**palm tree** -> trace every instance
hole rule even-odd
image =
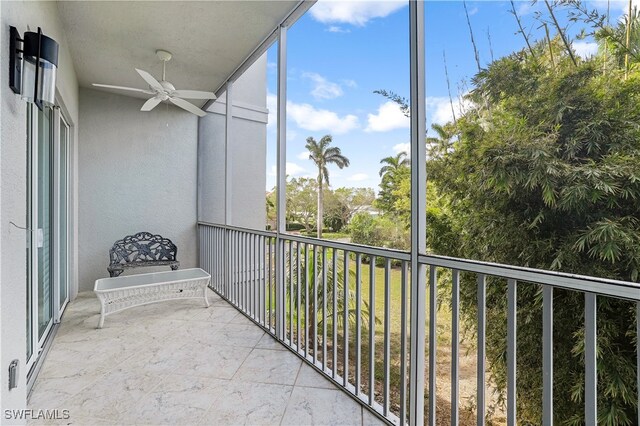
[[[383,158],[379,163],[384,164],[379,173],[381,177],[379,197],[376,201],[377,207],[384,212],[393,213],[395,209],[393,192],[397,187],[396,177],[398,177],[401,170],[409,167],[409,160],[406,152],[401,152],[396,155]]]
[[[325,181],[329,186],[329,181],[328,164],[335,164],[341,169],[350,165],[349,159],[341,154],[340,148],[336,147],[329,147],[332,141],[332,135],[324,135],[318,143],[313,137],[307,137],[305,146],[309,153],[309,159],[313,161],[318,168],[318,174],[317,178],[318,186],[317,230],[317,237],[322,238],[323,212],[323,185]]]
[[[449,152],[452,148],[454,141],[453,139],[455,135],[455,126],[449,123],[444,125],[433,123],[431,126],[432,130],[436,133],[435,137],[426,137],[427,151],[427,159],[432,158],[437,158]]]
[[[397,170],[401,168],[409,165],[409,160],[407,157],[407,153],[403,151],[399,153],[395,156],[391,156],[383,158],[380,162],[382,164],[386,164],[380,170],[379,174],[381,178],[388,173],[394,174]]]
[[[326,281],[323,281],[323,268],[320,248],[311,246],[302,249],[298,258],[294,251],[293,257],[285,256],[287,275],[294,283],[291,287],[285,286],[286,302],[294,316],[296,323],[299,315],[302,323],[301,334],[307,329],[310,341],[304,343],[308,347],[312,347],[313,337],[317,327],[319,341],[326,325],[321,315],[326,306],[326,318],[330,320],[336,315],[338,334],[344,334],[345,329],[355,327],[357,314],[356,274],[354,269],[348,269],[346,273],[349,274],[348,285],[348,301],[346,305],[344,296],[345,288],[345,282],[344,253],[340,254],[337,249],[328,249],[325,266],[326,270]],[[366,300],[361,300],[360,317],[363,324],[368,324],[370,312],[369,305]],[[306,319],[304,310],[298,311],[296,307],[297,302],[303,307],[308,306],[309,315]],[[336,256],[336,272],[334,275],[332,259]],[[380,320],[375,316],[375,307],[372,313],[376,324],[380,324]],[[347,314],[348,322],[345,326],[344,319],[345,310]],[[328,334],[332,336],[332,331],[329,327]],[[336,311],[334,315],[334,294]]]

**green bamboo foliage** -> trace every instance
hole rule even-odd
[[[554,62],[546,42],[531,45],[535,60],[528,50],[496,60],[474,77],[474,87],[467,99],[475,106],[457,119],[452,147],[429,159],[430,179],[445,207],[441,211],[448,219],[440,233],[429,239],[430,250],[442,254],[638,282],[640,267],[640,73],[634,53],[640,45],[640,36],[625,50],[623,22],[612,28],[595,28],[601,52],[591,59],[571,58],[566,51],[566,42],[557,37],[551,40]],[[598,297],[598,424],[630,425],[638,423],[637,411],[635,303]],[[560,424],[581,425],[584,417],[584,294],[556,289],[554,293],[554,371],[555,421]],[[523,425],[541,423],[542,370],[541,358],[542,322],[541,287],[522,282],[518,290],[518,414]],[[506,280],[489,279],[487,287],[487,354],[494,382],[503,391],[506,385]],[[463,276],[462,294],[463,314],[470,328],[475,325],[476,299],[475,276]],[[609,59],[606,76],[601,72],[605,42]],[[627,52],[631,59],[627,78],[624,59]],[[485,102],[488,98],[492,115],[487,114]]]

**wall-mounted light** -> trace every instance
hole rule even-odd
[[[57,42],[43,34],[40,28],[35,32],[24,32],[24,38],[20,38],[20,34],[15,27],[10,27],[10,87],[15,93],[20,94],[25,101],[36,104],[41,110],[44,105],[53,106],[55,102],[56,73],[58,64],[58,54],[59,46]],[[22,50],[18,47],[22,43]]]

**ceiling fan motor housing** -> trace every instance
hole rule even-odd
[[[160,82],[161,86],[168,92],[170,93],[174,91],[175,91],[175,87],[169,82],[165,80],[161,81]]]
[[[172,54],[169,52],[164,50],[157,50],[156,53],[157,57],[162,61],[166,62],[172,59]]]

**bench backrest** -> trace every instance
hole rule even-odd
[[[171,240],[160,235],[155,235],[148,232],[142,232],[129,236],[115,242],[109,252],[111,265],[141,262],[160,261],[175,261],[177,254],[177,247]]]

